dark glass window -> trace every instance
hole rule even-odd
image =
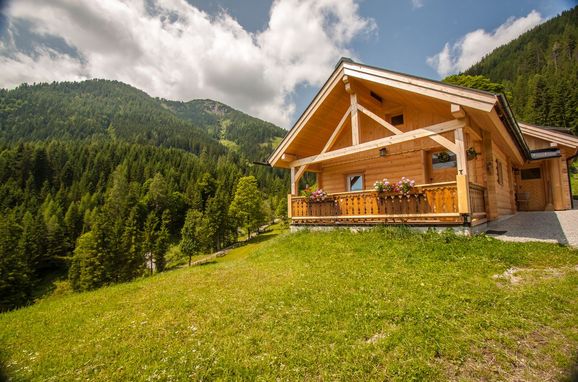
[[[522,169],[521,172],[521,179],[524,180],[540,179],[541,177],[541,172],[540,168],[532,168],[530,169]]]
[[[447,151],[441,151],[443,152],[432,153],[432,169],[437,170],[435,169],[440,169],[457,167],[457,159],[455,154],[451,152]]]
[[[400,115],[395,115],[391,117],[391,124],[395,126],[404,124],[404,118],[403,114],[398,114]]]

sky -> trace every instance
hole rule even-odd
[[[332,72],[340,57],[349,57],[361,63],[434,79],[463,71],[494,49],[577,4],[576,0],[270,0],[0,0],[0,88],[13,88],[23,83],[81,80],[92,78],[104,78],[122,81],[145,91],[152,96],[181,101],[210,98],[286,128],[291,127]]]

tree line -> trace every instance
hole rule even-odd
[[[256,166],[232,152],[213,158],[204,150],[198,156],[179,149],[158,147],[95,138],[89,141],[55,141],[0,144],[0,208],[3,218],[0,223],[0,310],[8,310],[28,303],[33,299],[35,290],[44,278],[55,274],[66,275],[72,288],[77,291],[89,290],[105,285],[122,282],[165,269],[167,251],[171,245],[180,244],[184,256],[217,250],[236,241],[240,229],[249,232],[286,211],[286,176],[278,171]]]
[[[509,99],[514,113],[519,120],[543,126],[565,127],[571,129],[574,133],[578,133],[578,55],[578,6],[540,25],[511,42],[495,50],[463,73],[468,76],[484,76],[502,85]]]

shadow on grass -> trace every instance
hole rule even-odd
[[[578,353],[574,358],[573,362],[570,367],[566,378],[562,379],[562,381],[573,382],[578,382]]]
[[[196,264],[196,266],[203,266],[212,265],[217,263],[217,261],[213,259],[214,260],[210,260],[200,263]]]
[[[0,382],[10,381],[5,365],[5,358],[0,352]]]
[[[249,244],[256,244],[264,242],[269,240],[279,235],[281,233],[278,231],[266,231],[264,232],[251,238],[240,243],[239,246],[243,246]]]

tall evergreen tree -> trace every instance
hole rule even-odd
[[[200,252],[202,245],[202,240],[199,234],[199,229],[203,217],[201,212],[193,209],[188,211],[181,233],[181,239],[180,246],[183,254],[188,257],[189,266],[191,265],[192,257]]]
[[[235,195],[229,209],[229,212],[238,227],[246,229],[248,238],[250,238],[251,231],[256,230],[263,222],[263,215],[261,194],[258,189],[256,177],[252,176],[247,176],[240,179],[235,192]]]

